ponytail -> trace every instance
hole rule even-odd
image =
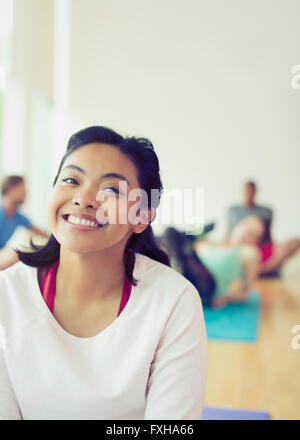
[[[126,249],[129,253],[128,260],[124,253],[124,259],[126,274],[129,280],[133,285],[137,285],[137,280],[133,277],[132,273],[132,269],[136,253],[139,253],[168,266],[170,266],[170,261],[168,256],[166,252],[161,249],[156,242],[151,225],[149,225],[143,232],[139,234],[133,233],[127,242]]]
[[[20,261],[29,266],[34,267],[44,267],[52,264],[59,259],[60,253],[60,245],[52,234],[51,235],[47,243],[43,246],[34,244],[32,238],[30,240],[30,247],[28,251],[23,251],[19,249],[13,249],[17,254]]]

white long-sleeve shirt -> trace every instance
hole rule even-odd
[[[94,337],[84,338],[74,336],[63,329],[51,313],[43,299],[38,283],[37,269],[19,262],[0,273],[0,419],[82,419],[123,420],[156,419],[177,420],[200,419],[204,400],[207,375],[207,338],[200,296],[192,284],[173,269],[137,253],[133,276],[139,281],[137,286],[133,286],[128,303],[114,322]]]

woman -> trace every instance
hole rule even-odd
[[[253,289],[258,278],[259,270],[259,263],[260,259],[258,250],[252,246],[245,244],[237,246],[215,246],[211,243],[204,242],[200,243],[195,243],[195,251],[198,257],[208,270],[215,280],[215,288],[213,293],[213,297],[211,305],[215,308],[221,308],[232,302],[244,302]]]
[[[0,369],[0,419],[200,419],[203,405],[207,372],[207,341],[201,301],[196,289],[189,281],[169,267],[168,257],[155,243],[150,224],[160,199],[153,200],[150,196],[152,189],[162,191],[158,160],[150,141],[143,138],[125,138],[105,127],[91,127],[74,134],[71,138],[55,179],[48,211],[48,222],[52,234],[44,247],[34,247],[34,252],[17,251],[20,261],[0,273],[0,318],[2,339]],[[142,196],[138,204],[132,193],[148,194],[148,205]]]

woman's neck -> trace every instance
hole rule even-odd
[[[57,271],[56,285],[58,290],[66,296],[78,301],[88,302],[92,301],[105,300],[112,296],[114,292],[119,292],[120,287],[123,285],[125,277],[125,269],[123,259],[123,253],[118,250],[111,249],[99,252],[89,254],[85,253],[80,254],[61,249],[60,254],[60,259]]]

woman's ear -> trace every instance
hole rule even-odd
[[[137,233],[138,234],[143,232],[148,226],[154,217],[155,212],[154,208],[150,208],[148,209],[141,209],[140,212],[140,216],[139,214],[140,219],[138,223],[135,225],[133,225],[133,232]]]

